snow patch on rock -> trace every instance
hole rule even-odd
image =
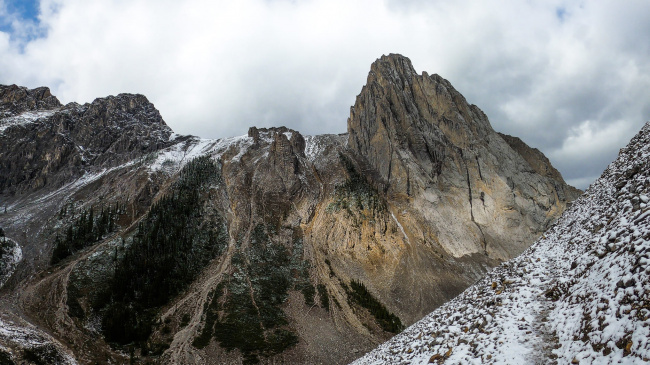
[[[38,356],[43,363],[49,363],[65,365],[75,365],[77,364],[72,355],[65,350],[62,345],[47,334],[39,330],[35,327],[27,323],[17,323],[5,318],[0,318],[0,346],[9,352],[14,352],[21,353],[25,350],[30,350]]]
[[[0,134],[4,132],[7,128],[14,126],[27,124],[36,122],[37,120],[48,118],[60,110],[57,107],[57,109],[41,111],[30,111],[21,113],[21,114],[6,118],[0,120]]]

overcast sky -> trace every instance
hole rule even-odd
[[[520,1],[422,0],[248,0],[226,1],[204,0],[65,0],[15,1],[0,0],[0,83],[33,87],[48,86],[62,102],[91,102],[94,98],[126,92],[144,94],[153,102],[176,133],[218,138],[245,134],[249,126],[267,127],[284,125],[306,134],[345,133],[349,110],[366,79],[370,64],[383,54],[400,53],[410,58],[418,72],[437,73],[450,81],[468,100],[485,111],[495,130],[521,137],[526,143],[543,151],[571,184],[585,189],[650,117],[650,0],[601,0],[579,1],[543,0]]]

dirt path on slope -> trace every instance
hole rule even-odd
[[[231,256],[236,250],[235,245],[231,244],[225,254],[218,259],[212,262],[203,272],[200,277],[196,279],[190,287],[186,295],[175,301],[166,309],[162,311],[161,320],[172,316],[179,317],[185,314],[190,316],[189,322],[175,334],[168,350],[166,350],[162,357],[162,363],[185,364],[205,364],[209,363],[209,359],[205,358],[205,353],[196,349],[192,344],[198,333],[202,328],[204,309],[208,301],[209,295],[227,273]]]

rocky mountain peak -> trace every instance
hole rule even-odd
[[[26,111],[37,110],[49,110],[62,106],[57,98],[51,94],[50,89],[46,87],[41,87],[33,89],[29,89],[25,87],[14,85],[0,85],[0,117],[4,117],[19,114]]]
[[[0,152],[0,191],[18,192],[41,187],[50,184],[57,186],[82,174],[89,169],[111,167],[156,151],[169,145],[172,131],[166,124],[153,104],[144,95],[122,94],[97,99],[83,105],[72,103],[62,106],[47,88],[30,89],[13,86],[0,86],[0,142],[8,147]]]
[[[383,56],[372,64],[367,83],[362,89],[351,111],[348,121],[349,143],[351,147],[366,156],[384,179],[391,180],[394,168],[398,174],[407,174],[403,161],[404,153],[413,156],[430,177],[435,177],[441,173],[442,162],[449,152],[449,147],[462,150],[470,148],[474,143],[480,143],[488,133],[494,133],[484,113],[474,105],[469,105],[464,98],[448,81],[437,75],[417,74],[409,59],[400,55],[392,54],[388,56]],[[402,186],[396,190],[404,192],[406,186]]]
[[[99,120],[101,122],[111,121],[115,126],[126,127],[131,121],[140,124],[165,132],[171,133],[171,129],[164,122],[159,112],[155,107],[144,95],[123,93],[116,96],[110,96],[96,99],[91,103],[87,105],[87,109],[85,113],[87,119]]]
[[[366,86],[359,96],[368,93],[379,98],[388,98],[389,109],[398,116],[407,117],[401,123],[400,127],[419,127],[422,121],[425,120],[438,126],[447,136],[452,137],[455,144],[461,146],[475,138],[480,138],[491,129],[488,119],[478,107],[469,104],[461,93],[456,90],[449,81],[436,74],[430,75],[425,72],[418,75],[409,58],[398,54],[390,54],[377,59],[371,66]]]
[[[379,77],[388,78],[395,84],[402,84],[410,80],[417,75],[417,74],[409,58],[406,57],[399,54],[389,54],[388,56],[384,55],[375,61],[371,66],[371,70],[369,74],[369,79],[372,77]]]
[[[493,130],[486,115],[477,107],[471,104],[445,79],[437,75],[417,74],[409,59],[400,55],[391,54],[380,58],[372,64],[366,84],[357,97],[348,120],[348,143],[351,149],[365,158],[389,197],[421,202],[423,211],[435,210],[440,212],[449,209],[449,203],[454,200],[454,209],[446,214],[463,216],[459,220],[467,220],[468,227],[453,229],[439,229],[434,235],[455,255],[481,251],[495,258],[504,259],[520,252],[531,234],[529,222],[535,222],[533,226],[547,227],[549,217],[555,214],[556,204],[564,205],[577,197],[579,191],[567,186],[559,174],[552,173],[549,161],[533,153],[533,149],[517,144],[512,146]],[[525,213],[521,217],[495,222],[493,217],[513,209]],[[454,242],[468,242],[475,241],[479,246],[456,247]],[[544,186],[542,205],[537,195],[541,193],[529,187]],[[521,237],[508,245],[501,245],[516,236]],[[529,174],[538,170],[544,174]]]

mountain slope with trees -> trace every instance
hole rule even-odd
[[[350,113],[347,134],[306,136],[287,128],[250,128],[246,136],[211,140],[173,134],[153,105],[142,95],[124,94],[97,99],[91,103],[62,105],[46,89],[0,86],[0,226],[23,253],[0,293],[0,320],[51,337],[52,354],[84,363],[113,362],[206,364],[211,363],[348,363],[463,291],[498,263],[518,255],[553,222],[580,192],[568,186],[546,160],[527,147],[514,146],[493,130],[486,116],[439,75],[418,74],[405,56],[388,54],[374,62]],[[0,344],[14,363],[28,357],[32,345],[20,345],[0,333]]]

